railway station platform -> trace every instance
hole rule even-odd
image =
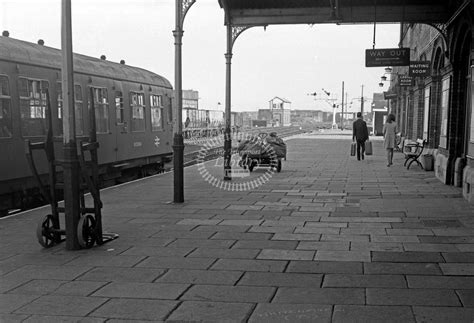
[[[313,134],[287,139],[288,157],[279,173],[258,168],[238,181],[256,180],[257,185],[249,190],[228,190],[212,177],[215,162],[185,168],[185,203],[178,205],[170,203],[173,196],[173,177],[171,173],[158,175],[102,191],[104,231],[117,233],[119,238],[103,245],[77,251],[66,251],[64,243],[44,250],[36,240],[35,230],[38,222],[49,211],[47,207],[0,219],[0,322],[187,322],[470,322],[474,321],[474,208],[463,199],[461,189],[441,184],[433,174],[413,165],[408,171],[403,165],[403,154],[395,153],[393,166],[387,167],[381,139],[373,138],[374,154],[361,161],[349,156],[350,135]]]

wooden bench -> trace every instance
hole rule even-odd
[[[420,161],[419,162],[419,157],[422,155],[426,141],[426,140],[421,139],[417,139],[416,142],[407,143],[404,147],[406,148],[410,148],[410,151],[404,151],[405,159],[404,167],[406,165],[408,170],[409,168],[413,162],[416,162],[423,170],[423,167]]]

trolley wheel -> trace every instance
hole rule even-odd
[[[96,239],[96,221],[94,217],[90,214],[86,214],[81,216],[78,223],[77,232],[78,241],[81,247],[86,248],[90,248],[93,246]]]
[[[39,243],[45,248],[49,248],[56,244],[57,243],[56,239],[55,234],[53,231],[53,218],[52,214],[47,214],[38,224],[36,232],[37,238]]]
[[[249,159],[248,164],[248,168],[250,172],[252,172],[257,163],[251,159]]]
[[[281,172],[282,166],[282,164],[281,159],[278,159],[277,166],[276,168],[277,172]]]

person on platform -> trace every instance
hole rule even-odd
[[[369,138],[368,134],[368,130],[366,122],[363,120],[361,112],[357,112],[357,120],[353,122],[353,139],[357,144],[357,149],[356,147],[357,155],[357,159],[359,160],[364,159],[365,149],[365,143],[368,138]]]
[[[396,144],[396,140],[397,126],[395,122],[395,116],[392,114],[388,114],[386,122],[383,127],[384,145],[385,150],[386,148],[387,154],[387,167],[390,167],[392,165],[393,157],[393,152]]]

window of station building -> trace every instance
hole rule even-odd
[[[117,125],[121,125],[124,124],[124,112],[123,99],[123,95],[121,91],[116,91],[115,94],[115,101],[116,115],[116,119]]]
[[[158,131],[163,129],[163,117],[162,119],[163,111],[162,96],[160,95],[151,94],[150,96],[151,118],[152,131]]]
[[[109,133],[109,106],[107,92],[107,88],[99,88],[93,87],[93,99],[94,105],[96,124],[96,133]],[[89,107],[90,109],[90,104]]]
[[[424,92],[424,108],[423,127],[423,139],[428,140],[429,124],[429,120],[430,110],[429,112],[430,106],[430,85],[429,85],[425,87]]]
[[[75,106],[75,127],[76,135],[83,135],[84,133],[83,107],[82,89],[80,85],[74,85],[74,92],[75,98],[74,102]],[[60,122],[58,130],[61,136],[63,133],[63,125],[62,123],[63,107],[62,84],[63,83],[57,83],[57,96],[58,114],[58,118]]]
[[[450,80],[449,76],[442,80],[441,85],[441,123],[440,146],[447,149],[447,144],[448,122],[448,116],[449,100]]]
[[[145,131],[145,102],[144,97],[145,99],[144,93],[130,92],[130,107],[132,111],[131,126],[131,130],[135,132]]]
[[[0,138],[12,137],[12,128],[11,105],[11,98],[10,94],[9,81],[8,77],[4,75],[0,75]]]
[[[23,78],[19,78],[20,113],[21,117],[21,131],[23,136],[41,136],[46,134],[47,130],[46,107],[46,92],[49,87],[48,81]]]

